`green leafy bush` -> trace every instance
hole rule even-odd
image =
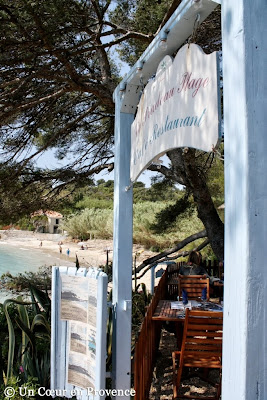
[[[13,400],[30,399],[34,399],[36,398],[35,394],[38,392],[38,388],[39,386],[36,378],[29,377],[28,381],[23,382],[22,383],[21,378],[22,377],[18,376],[16,377],[14,376],[8,380],[8,385],[4,385],[2,384],[0,388],[0,400],[5,400],[9,398],[5,396],[5,389],[7,386],[10,390],[14,389],[13,390],[14,395],[10,397]]]
[[[44,266],[39,268],[37,272],[28,272],[20,273],[14,277],[10,272],[6,273],[1,276],[1,284],[4,289],[8,291],[12,291],[12,293],[17,293],[21,294],[30,292],[30,285],[34,286],[41,290],[51,290],[51,267]]]
[[[110,209],[85,209],[80,213],[72,216],[67,219],[64,223],[64,228],[68,233],[72,237],[81,239],[86,240],[90,238],[95,238],[108,239],[112,237],[113,233],[113,211]]]
[[[176,243],[183,239],[187,236],[204,228],[201,222],[197,217],[197,212],[191,207],[187,208],[188,203],[177,206],[177,200],[171,201],[161,201],[155,202],[147,201],[134,204],[133,213],[133,241],[142,245],[146,248],[152,248],[157,251],[171,247]],[[68,218],[65,222],[64,228],[68,233],[72,237],[86,240],[91,238],[106,239],[112,239],[113,235],[113,210],[109,209],[86,209],[81,212]],[[171,212],[179,206],[183,213],[169,224],[164,220],[167,220],[166,213]]]

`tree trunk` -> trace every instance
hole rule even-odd
[[[224,225],[219,216],[212,200],[206,181],[206,179],[200,166],[196,164],[195,149],[176,149],[167,153],[172,163],[173,177],[180,177],[178,182],[185,185],[192,193],[196,204],[199,217],[205,227],[212,249],[216,256],[221,262],[224,258]]]

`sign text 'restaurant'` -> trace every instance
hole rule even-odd
[[[219,133],[217,58],[216,52],[207,56],[198,45],[191,44],[189,48],[186,44],[178,53],[173,62],[171,57],[167,56],[163,59],[158,68],[155,80],[147,84],[139,104],[137,114],[131,130],[131,180],[135,181],[138,176],[153,160],[167,151],[179,147],[192,147],[206,151],[211,151],[217,144]]]

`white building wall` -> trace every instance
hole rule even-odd
[[[54,228],[55,226],[59,226],[61,221],[61,218],[53,218],[48,216],[48,233],[53,234],[54,232]],[[58,223],[55,222],[58,220]]]

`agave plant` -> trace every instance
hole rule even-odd
[[[30,377],[36,377],[40,385],[47,386],[49,383],[50,359],[50,339],[51,333],[50,328],[51,302],[48,294],[34,287],[30,288],[32,302],[25,302],[21,296],[16,299],[7,299],[3,304],[3,308],[7,319],[9,336],[9,344],[7,370],[5,380],[6,384],[14,374],[14,358],[16,339],[14,327],[15,322],[21,331],[21,344],[16,364],[20,367],[26,380]],[[9,303],[16,304],[18,313],[14,323],[11,319],[8,310]],[[28,308],[31,304],[31,309]]]

